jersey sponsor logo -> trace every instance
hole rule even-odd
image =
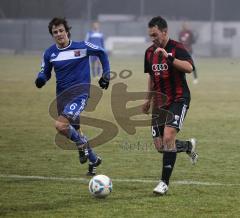
[[[154,72],[155,77],[156,76],[160,76],[162,74],[159,72]]]
[[[152,66],[152,70],[154,71],[161,72],[159,71],[164,71],[168,70],[168,65],[165,63],[161,64],[153,64]]]
[[[57,57],[50,59],[50,62],[64,61],[69,60],[81,58],[84,58],[87,54],[87,50],[85,49],[77,49],[73,50],[61,51],[57,56]]]

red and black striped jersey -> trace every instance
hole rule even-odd
[[[183,44],[187,51],[191,54],[192,52],[192,46],[195,42],[195,38],[193,32],[189,30],[182,30],[179,34],[179,41]]]
[[[147,49],[145,53],[144,72],[149,73],[154,84],[154,89],[157,93],[153,99],[155,106],[163,106],[163,104],[169,106],[171,103],[183,100],[188,104],[190,103],[190,91],[187,84],[186,77],[185,73],[180,71],[172,66],[162,54],[161,52],[154,53],[157,48],[153,45]],[[182,43],[169,39],[168,43],[164,49],[166,50],[168,54],[178,59],[188,61],[194,68],[194,64],[192,59],[190,55],[184,47]],[[163,96],[167,96],[167,100],[164,100]]]

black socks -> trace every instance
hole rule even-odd
[[[175,141],[177,152],[177,153],[184,152],[190,153],[192,149],[192,145],[190,141],[183,141],[177,140]]]
[[[169,180],[171,176],[175,163],[177,154],[176,152],[164,152],[163,155],[163,163],[162,172],[162,176],[161,180],[167,184],[167,185],[169,184]]]

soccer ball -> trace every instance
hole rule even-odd
[[[92,178],[89,183],[89,192],[95,197],[100,198],[104,198],[108,196],[112,191],[112,187],[113,187],[111,179],[108,176],[104,175],[97,175]]]

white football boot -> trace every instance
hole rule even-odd
[[[197,143],[195,138],[192,138],[188,141],[190,141],[192,145],[192,149],[190,153],[187,153],[190,158],[190,160],[193,165],[197,163],[198,159],[198,154],[196,152],[196,145]]]
[[[158,185],[154,188],[153,193],[157,194],[162,195],[166,194],[168,190],[168,188],[167,184],[162,181],[160,181]]]

